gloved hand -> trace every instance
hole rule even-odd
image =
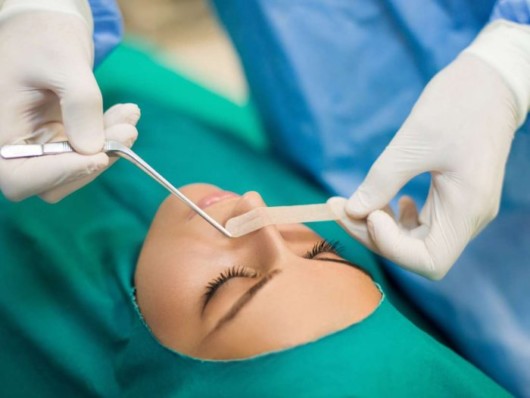
[[[46,187],[46,191],[40,193],[41,199],[53,204],[92,181],[108,167],[109,167],[119,158],[115,157],[109,158],[104,152],[93,156],[87,156],[74,153],[66,153],[64,154],[22,159],[0,159],[0,178],[2,190],[8,191],[14,187],[18,192],[27,192],[40,187]],[[136,104],[116,104],[104,113],[104,130],[106,139],[120,142],[130,148],[136,140],[138,133],[135,126],[140,117],[140,110]],[[66,139],[62,123],[52,122],[47,125],[47,133],[52,141],[62,141]],[[97,168],[90,168],[90,159],[87,163],[85,159],[94,157],[98,157],[104,167]],[[75,168],[72,175],[72,164]],[[24,178],[18,177],[23,174]]]
[[[140,117],[140,108],[135,104],[127,103],[129,104],[119,104],[115,105],[106,111],[104,115],[104,124],[105,138],[108,140],[118,141],[131,149],[138,136],[136,125]],[[42,199],[50,203],[55,203],[62,199],[66,196],[91,182],[115,162],[118,160],[118,157],[109,157],[105,154],[100,154],[106,157],[105,161],[106,167],[95,171],[88,175],[75,179],[70,182],[66,182],[59,186],[40,195]],[[67,163],[66,156],[78,156],[80,155],[71,153],[57,156],[64,156]],[[64,137],[59,137],[59,140],[64,140]],[[70,171],[64,169],[65,174]]]
[[[440,279],[446,274],[470,240],[480,232],[496,215],[498,211],[506,162],[514,134],[527,115],[530,103],[530,28],[500,20],[485,28],[472,45],[451,64],[436,75],[426,87],[404,124],[370,170],[366,178],[346,204],[345,210],[353,219],[342,224],[351,234],[380,254],[403,267],[432,279]],[[408,197],[400,202],[400,216],[396,219],[382,210],[409,180],[424,172],[431,172],[431,186],[425,205],[419,215],[413,202]],[[366,218],[367,231],[358,220]]]
[[[12,200],[19,200],[37,194],[49,201],[59,200],[81,184],[69,184],[108,166],[108,157],[100,152],[107,132],[104,128],[101,94],[92,71],[93,58],[92,21],[87,0],[5,0],[0,11],[0,91],[2,98],[0,105],[0,144],[42,143],[59,139],[67,139],[80,154],[73,154],[21,160],[17,161],[0,159],[0,187],[5,196]]]

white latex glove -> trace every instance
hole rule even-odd
[[[25,172],[27,168],[31,168],[36,175],[29,175],[25,178],[14,182],[18,190],[22,192],[32,189],[35,185],[34,179],[38,179],[37,184],[45,184],[51,178],[60,183],[39,195],[42,199],[50,203],[55,203],[92,181],[108,167],[109,167],[119,158],[115,157],[109,158],[104,152],[97,155],[103,159],[104,168],[86,170],[83,165],[85,159],[93,156],[86,156],[75,153],[66,153],[63,154],[24,159],[0,159],[0,176],[2,176],[2,167],[8,166],[8,171],[13,171],[13,178],[18,178],[18,170]],[[132,147],[138,135],[136,124],[140,117],[140,110],[136,104],[116,104],[104,113],[104,129],[106,139],[120,142],[128,147]],[[62,123],[50,123],[47,128],[52,141],[62,141],[66,139]],[[50,158],[53,158],[53,167],[56,167],[56,172],[52,175],[46,174],[49,169]],[[73,172],[77,174],[72,174],[71,165],[82,165]],[[8,178],[6,183],[10,183]]]
[[[75,149],[86,156],[74,154],[19,160],[0,160],[0,187],[5,196],[12,200],[18,200],[38,194],[46,200],[58,200],[82,185],[70,183],[100,171],[108,165],[108,157],[100,151],[104,143],[105,135],[101,95],[92,71],[93,59],[92,20],[87,0],[4,0],[0,10],[0,91],[2,97],[0,104],[0,144],[42,143],[67,138]]]
[[[110,140],[117,141],[131,148],[138,136],[136,125],[140,117],[140,110],[137,104],[119,104],[115,105],[105,112],[104,117],[105,139]],[[80,175],[79,178],[64,183],[59,186],[40,195],[42,199],[50,203],[55,203],[62,199],[66,196],[91,182],[105,170],[118,160],[118,157],[109,157],[105,154],[101,154],[107,157],[106,164],[106,168],[101,169],[84,176]],[[64,161],[69,162],[66,156],[78,156],[80,155],[70,153],[56,156],[65,156]],[[69,171],[65,167],[64,171],[65,175],[65,180],[70,176]],[[64,141],[64,137],[58,139]]]
[[[432,279],[440,279],[446,274],[470,240],[497,215],[506,163],[514,133],[527,115],[530,103],[530,29],[516,24],[500,21],[486,27],[473,44],[451,64],[435,76],[425,89],[404,124],[370,170],[366,178],[349,200],[344,209],[354,220],[342,223],[344,228],[376,252],[407,269]],[[426,203],[419,215],[410,197],[400,201],[400,213],[398,220],[381,210],[411,178],[425,172],[431,172],[431,187]],[[366,225],[357,220],[365,218]]]

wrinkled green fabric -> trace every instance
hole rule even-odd
[[[121,159],[116,165],[90,185],[52,207],[35,198],[17,204],[0,199],[0,395],[11,397],[158,396],[316,396],[353,395],[496,396],[504,393],[485,376],[415,327],[398,313],[389,302],[399,299],[385,279],[372,255],[350,239],[333,223],[318,225],[316,229],[327,238],[340,240],[346,247],[346,256],[370,271],[389,297],[368,320],[312,344],[246,361],[223,363],[197,361],[174,353],[160,346],[144,326],[132,299],[135,264],[150,223],[166,192],[142,172]],[[119,102],[137,102],[143,111],[136,151],[176,186],[192,182],[210,182],[238,192],[257,189],[270,205],[321,202],[327,197],[322,190],[269,155],[250,108],[236,106],[153,63],[145,53],[122,47],[103,66],[99,74],[107,105]],[[186,94],[184,99],[178,96],[180,88]],[[142,73],[131,73],[137,67]]]
[[[377,310],[364,321],[310,343],[282,351],[266,354],[245,360],[233,361],[202,361],[173,352],[159,345],[141,321],[136,322],[129,340],[123,351],[123,363],[127,364],[117,372],[118,381],[123,384],[124,396],[137,397],[148,396],[156,385],[156,393],[161,396],[202,397],[218,396],[225,397],[484,397],[495,397],[508,395],[476,369],[414,326],[393,307],[388,300],[384,300]]]

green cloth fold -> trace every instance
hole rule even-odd
[[[1,395],[13,397],[221,396],[294,395],[323,396],[388,392],[392,395],[472,395],[495,396],[504,394],[488,378],[415,327],[395,310],[390,301],[398,302],[400,297],[388,284],[372,254],[351,239],[334,223],[316,224],[316,230],[327,238],[344,243],[346,257],[366,268],[383,287],[389,298],[367,321],[315,343],[253,361],[223,364],[184,359],[158,345],[142,323],[131,296],[136,261],[151,220],[167,192],[132,164],[120,159],[113,167],[90,185],[55,205],[49,205],[35,198],[17,204],[0,199],[0,373]],[[200,87],[159,65],[145,52],[123,45],[103,65],[98,74],[107,105],[119,102],[137,102],[142,109],[136,152],[176,186],[194,182],[209,182],[236,192],[258,190],[270,205],[283,205],[324,202],[327,195],[311,181],[275,159],[267,151],[266,141],[250,106],[240,107]]]

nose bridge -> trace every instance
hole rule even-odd
[[[256,256],[258,261],[262,267],[268,269],[272,268],[277,261],[286,254],[288,250],[285,241],[275,225],[271,225],[239,238],[241,244],[246,246],[252,255]],[[249,192],[242,197],[240,202],[235,210],[234,215],[239,215],[259,207],[264,207],[266,204],[258,193],[254,192]]]

